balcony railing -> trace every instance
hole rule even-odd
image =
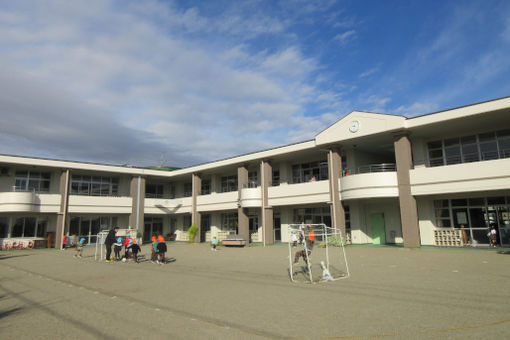
[[[344,168],[342,176],[346,176],[354,174],[373,173],[382,172],[392,172],[396,171],[396,164],[394,163],[383,163],[379,164],[372,164],[360,166],[354,171],[350,171],[349,169],[345,169]]]

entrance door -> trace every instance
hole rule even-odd
[[[259,242],[258,231],[258,216],[252,215],[250,216],[249,217],[249,231],[251,242]]]
[[[281,241],[281,220],[280,216],[276,216],[275,218],[274,216],[274,241]]]
[[[384,214],[382,213],[372,213],[370,216],[370,221],[372,233],[372,236],[373,244],[386,244],[385,223],[384,218]]]
[[[210,232],[211,222],[211,215],[207,214],[208,215],[201,214],[201,229],[200,242],[206,242],[206,234],[209,230]]]
[[[510,244],[510,213],[507,208],[506,206],[501,206],[497,208],[498,215],[499,233],[500,244],[503,246],[509,246]]]

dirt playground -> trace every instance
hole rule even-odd
[[[153,264],[149,261],[139,263],[94,261],[94,247],[86,247],[84,259],[75,259],[73,250],[60,251],[51,249],[0,251],[0,339],[275,339],[510,339],[510,249],[450,249],[350,246],[346,248],[351,275],[348,279],[318,284],[291,283],[288,274],[288,247],[283,245],[230,248],[220,247],[218,252],[212,252],[207,244],[196,245],[169,243],[167,256],[172,261],[164,265]],[[149,246],[142,246],[142,254],[149,255]]]

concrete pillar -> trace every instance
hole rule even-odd
[[[62,172],[60,176],[60,181],[59,188],[61,199],[60,207],[59,212],[57,217],[57,221],[55,241],[55,248],[59,249],[63,249],[63,245],[62,242],[66,224],[67,220],[68,206],[69,193],[70,171],[71,170],[67,169]]]
[[[261,179],[262,201],[261,210],[263,230],[263,240],[264,244],[270,244],[274,243],[274,227],[273,212],[273,208],[269,206],[268,201],[268,188],[272,183],[272,166],[266,161],[261,161],[260,171],[261,175]]]
[[[250,239],[249,230],[249,218],[246,209],[241,207],[239,203],[238,208],[238,230],[239,236],[244,238],[248,243]],[[242,189],[248,185],[248,171],[247,166],[243,165],[238,167],[238,202],[241,202],[241,195]]]
[[[394,144],[397,167],[397,173],[400,209],[402,228],[402,233],[405,247],[420,247],[420,240],[418,219],[416,199],[411,193],[410,178],[409,172],[413,167],[411,145],[408,134],[404,132],[394,136]]]
[[[198,227],[194,242],[200,242],[201,228],[201,221],[200,214],[197,209],[197,198],[201,192],[201,186],[202,182],[201,177],[197,174],[193,174],[192,177],[192,224],[194,224]]]
[[[339,181],[342,171],[342,159],[339,148],[334,148],[329,150],[328,155],[328,174],[330,186],[329,185],[330,191],[331,212],[332,226],[334,228],[341,229],[343,236],[346,232],[345,211],[340,198],[340,188]]]
[[[137,229],[137,231],[143,235],[144,229],[144,207],[145,193],[146,179],[140,176],[133,176],[131,180],[130,187],[130,191],[132,199],[132,211],[129,217],[129,226],[132,228]]]

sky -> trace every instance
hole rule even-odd
[[[429,1],[353,0],[217,1],[109,0],[68,1],[64,0],[20,1],[0,0],[0,154],[137,166],[163,165],[185,167],[312,139],[324,129],[354,110],[404,115],[410,117],[503,97],[510,96],[510,1],[433,0]]]

